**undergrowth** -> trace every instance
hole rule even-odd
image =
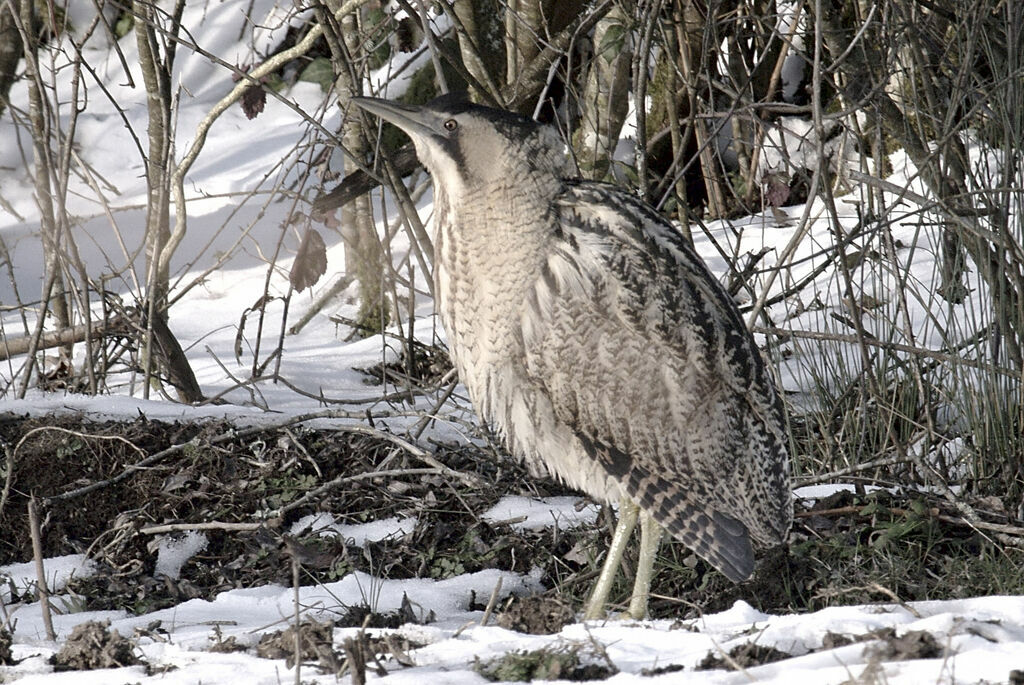
[[[10,496],[0,516],[0,565],[32,558],[25,511],[29,493],[45,499],[84,483],[108,478],[148,454],[182,441],[189,444],[172,462],[136,472],[130,479],[82,498],[44,505],[44,555],[87,552],[101,570],[91,578],[73,580],[69,589],[82,609],[124,608],[142,614],[194,597],[210,598],[224,590],[270,582],[290,584],[292,557],[300,559],[302,584],[332,581],[359,570],[380,578],[445,578],[490,568],[537,573],[549,591],[538,605],[504,599],[497,609],[509,617],[505,624],[519,631],[551,633],[574,619],[593,583],[609,541],[614,516],[606,510],[595,525],[569,530],[521,531],[478,518],[505,494],[547,496],[571,493],[555,481],[534,478],[508,456],[477,445],[434,445],[434,456],[462,475],[476,478],[476,486],[446,475],[401,474],[402,469],[420,466],[381,436],[295,427],[213,444],[212,438],[233,429],[226,423],[174,424],[145,420],[96,425],[68,416],[2,422],[3,442],[19,446]],[[797,501],[796,524],[788,547],[763,552],[753,579],[734,586],[678,542],[663,544],[652,587],[651,613],[655,617],[687,618],[728,608],[738,598],[765,612],[809,611],[835,605],[1020,593],[1024,588],[1024,554],[969,526],[945,498],[915,490],[862,490],[838,493],[815,502]],[[210,522],[264,524],[251,530],[209,530],[205,550],[191,559],[176,581],[154,575],[156,535],[145,533],[149,525]],[[362,546],[310,530],[291,532],[292,524],[306,514],[328,512],[339,522],[358,523],[392,517],[417,519],[412,532]],[[267,514],[341,475],[369,474],[384,467],[392,474],[344,482],[278,519],[266,519]],[[992,498],[971,500],[988,521],[1012,524],[1014,517]],[[377,618],[371,601],[344,623],[402,621],[402,616]],[[610,600],[624,609],[631,586],[621,574]],[[466,598],[466,609],[482,609],[488,598]]]

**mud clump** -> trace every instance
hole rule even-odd
[[[13,642],[13,638],[10,632],[4,628],[0,628],[0,665],[12,665],[14,662],[11,647]]]
[[[333,634],[334,624],[330,622],[323,623],[308,621],[299,625],[299,658],[303,660],[316,660],[323,669],[338,673],[342,659],[333,648]],[[258,657],[270,659],[284,659],[289,669],[295,666],[296,640],[295,627],[290,627],[282,631],[264,635],[260,640],[255,650]]]
[[[88,621],[75,627],[70,636],[61,648],[52,658],[51,662],[56,671],[85,670],[116,668],[140,664],[141,662],[134,652],[135,645],[133,641],[120,635],[117,630],[109,630],[109,622]]]
[[[885,661],[897,661],[940,658],[944,651],[932,634],[925,631],[913,630],[908,631],[897,637],[895,629],[888,628],[876,633],[880,642],[870,645],[866,650],[869,656]]]
[[[792,657],[792,655],[769,646],[760,645],[753,643],[746,643],[737,646],[730,650],[727,657],[710,652],[695,666],[695,670],[713,670],[718,669],[739,670],[784,660]]]
[[[543,635],[558,633],[565,625],[576,622],[575,614],[569,605],[556,597],[540,597],[518,598],[500,615],[498,623],[502,628],[528,634]]]

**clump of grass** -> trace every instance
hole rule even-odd
[[[531,682],[535,680],[564,680],[578,682],[608,679],[619,671],[608,663],[597,663],[591,659],[584,659],[585,645],[572,643],[552,646],[530,651],[513,651],[495,659],[484,661],[477,659],[474,665],[474,670],[491,682]]]
[[[13,663],[13,656],[11,648],[13,641],[13,637],[10,631],[0,625],[0,665],[8,665]]]

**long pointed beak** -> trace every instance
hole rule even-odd
[[[378,98],[354,97],[349,100],[362,109],[380,118],[393,124],[411,136],[427,138],[436,135],[434,127],[430,124],[434,123],[430,114],[419,107],[407,105]]]

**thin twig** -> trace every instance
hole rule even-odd
[[[136,463],[128,466],[118,474],[110,478],[83,486],[70,491],[47,497],[45,502],[52,502],[73,499],[123,481],[132,476],[137,472],[155,464],[168,457],[200,444],[197,438],[187,442],[174,445],[155,453]],[[367,412],[350,412],[339,410],[325,410],[290,417],[279,421],[238,430],[230,430],[209,440],[209,445],[216,445],[235,440],[239,440],[254,435],[318,419],[342,418],[349,419],[367,419]],[[383,418],[396,415],[391,413],[382,413],[374,418]],[[382,431],[376,431],[383,435],[387,435]],[[346,430],[347,426],[339,429]]]
[[[273,527],[270,521],[263,523],[238,523],[211,521],[213,522],[190,523],[180,523],[164,524],[142,528],[138,532],[144,535],[156,535],[177,532],[212,530],[217,530],[243,532],[253,531],[266,527]]]
[[[826,473],[797,478],[794,487],[798,487],[830,482],[838,478],[865,471],[887,466],[892,466],[904,463],[910,463],[910,459],[905,456],[893,456],[878,459],[840,469]]]
[[[897,604],[903,608],[916,618],[919,619],[923,618],[921,614],[913,607],[904,601],[893,591],[883,586],[876,582],[872,582],[868,584],[867,588],[888,596]]]
[[[187,211],[184,192],[184,178],[204,147],[207,135],[214,122],[254,84],[258,85],[261,78],[275,71],[288,62],[306,53],[323,33],[323,26],[317,24],[296,45],[271,57],[240,79],[231,92],[215,104],[200,122],[192,138],[192,143],[172,173],[171,186],[175,207],[175,225],[159,256],[158,267],[159,271],[169,271],[171,258],[185,236],[187,228]],[[337,18],[356,11],[369,0],[349,0],[333,14]]]
[[[499,596],[502,586],[502,577],[499,576],[496,584],[492,591],[480,623],[481,626],[486,626],[490,619]]]
[[[207,522],[195,523],[172,523],[146,527],[138,531],[145,535],[153,535],[177,532],[203,530],[222,530],[248,532],[264,528],[276,528],[280,526],[284,515],[322,497],[326,493],[342,484],[376,478],[388,478],[412,476],[445,475],[436,468],[412,468],[410,469],[394,469],[366,472],[361,474],[340,476],[325,483],[312,490],[308,491],[301,497],[292,501],[273,512],[265,521],[258,523]]]
[[[28,515],[37,579],[37,592],[42,613],[43,622],[47,637],[50,641],[57,641],[52,621],[52,614],[44,567],[40,525],[38,515],[36,499],[33,495],[28,504]]]
[[[0,493],[0,518],[1,518],[8,499],[14,478],[15,462],[14,454],[8,445],[5,443],[2,445],[6,462],[6,469],[3,489]]]
[[[940,361],[959,364],[991,373],[1002,375],[1014,379],[1019,379],[1021,375],[1010,370],[990,364],[965,358],[939,350],[934,350],[882,340],[868,336],[860,339],[855,335],[816,331],[756,326],[751,331],[764,334],[770,334],[782,337],[790,337],[823,341],[847,343],[887,349],[915,355],[933,358]]]
[[[294,617],[293,629],[294,635],[294,653],[293,657],[295,666],[294,681],[295,685],[301,685],[302,642],[301,623],[300,582],[300,566],[297,554],[291,554],[291,562],[293,593]]]

